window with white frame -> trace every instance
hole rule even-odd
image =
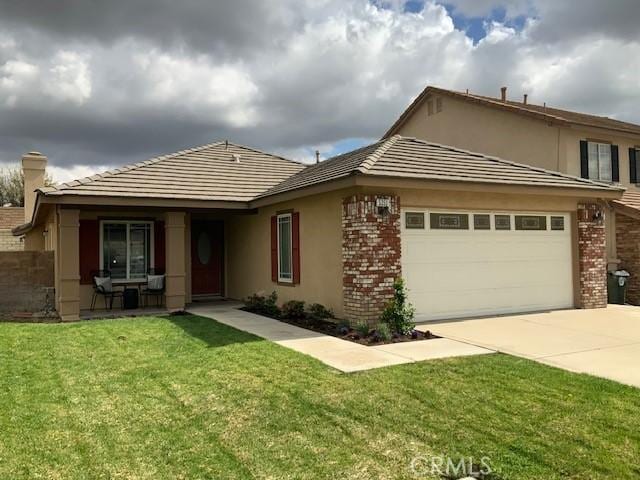
[[[588,142],[588,171],[589,179],[611,182],[612,180],[612,163],[611,146],[610,144],[594,142]]]
[[[293,276],[292,242],[292,215],[288,213],[286,214],[281,214],[277,216],[277,236],[278,258],[278,281],[283,282],[293,282]]]
[[[105,220],[101,221],[100,242],[101,259],[100,263],[101,269],[109,270],[112,278],[117,279],[140,279],[145,278],[150,268],[153,268],[153,222],[147,221],[129,221]]]

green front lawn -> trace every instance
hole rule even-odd
[[[487,457],[502,479],[609,478],[639,478],[640,468],[640,391],[604,380],[566,372],[505,355],[489,355],[405,365],[355,374],[342,374],[306,356],[204,318],[187,316],[94,321],[74,324],[0,324],[0,478],[119,479],[281,478],[336,479],[431,478],[410,473],[411,458],[447,455],[454,457]]]

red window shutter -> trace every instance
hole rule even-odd
[[[271,273],[272,281],[277,282],[278,280],[278,263],[277,240],[277,216],[272,216],[271,219]]]
[[[299,212],[293,212],[292,215],[292,252],[293,274],[293,284],[300,284],[300,248],[299,219]]]
[[[154,227],[154,268],[157,272],[161,271],[164,272],[166,267],[166,260],[165,237],[165,223],[162,221],[156,221]]]
[[[92,284],[92,272],[99,270],[100,259],[99,244],[99,220],[80,220],[79,225],[79,250],[80,278],[80,284]]]

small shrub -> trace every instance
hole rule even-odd
[[[323,305],[318,303],[314,303],[309,306],[309,312],[310,316],[316,319],[322,320],[330,318],[333,318],[333,312],[329,309],[328,309]]]
[[[340,320],[336,325],[336,329],[337,331],[340,335],[344,335],[348,334],[351,329],[350,323],[348,321],[344,320]]]
[[[407,302],[407,294],[405,285],[403,279],[399,278],[394,283],[394,297],[387,305],[381,316],[381,323],[387,323],[393,332],[404,335],[408,334],[415,328],[414,318],[415,310],[413,306]]]
[[[367,337],[370,331],[370,329],[369,325],[365,322],[361,322],[361,323],[356,324],[354,328],[358,335],[362,338],[363,338]]]
[[[379,323],[376,328],[375,334],[378,341],[388,341],[391,339],[392,335],[391,329],[387,323]]]
[[[277,293],[274,291],[268,296],[258,294],[254,294],[248,297],[245,301],[245,306],[246,310],[252,312],[263,315],[272,317],[276,317],[280,316],[280,309],[277,305]]]
[[[282,315],[284,318],[295,319],[303,319],[306,317],[305,310],[305,302],[296,300],[292,300],[283,304],[282,309]]]

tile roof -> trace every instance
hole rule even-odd
[[[270,189],[258,197],[264,197],[342,178],[355,174],[410,179],[419,179],[530,186],[557,187],[612,191],[623,191],[622,187],[614,186],[505,160],[495,157],[413,138],[396,135],[368,146],[337,156],[315,165],[310,166]]]
[[[46,196],[67,195],[178,199],[189,200],[248,201],[303,169],[306,165],[243,146],[222,141],[168,155],[161,156],[136,164],[119,168],[79,180],[40,189]],[[238,163],[235,156],[239,156]]]
[[[385,134],[383,139],[396,133],[401,125],[409,118],[412,112],[424,102],[429,94],[437,94],[449,96],[466,101],[504,110],[562,124],[575,124],[584,126],[601,128],[640,135],[640,125],[621,121],[606,117],[582,113],[539,105],[508,100],[504,102],[499,98],[485,96],[428,86],[421,93],[407,108]]]
[[[23,223],[24,223],[24,207],[0,207],[0,229],[11,229]]]
[[[621,199],[613,201],[614,205],[620,206],[624,208],[632,209],[637,210],[637,213],[640,214],[640,192],[626,191],[623,195]]]

